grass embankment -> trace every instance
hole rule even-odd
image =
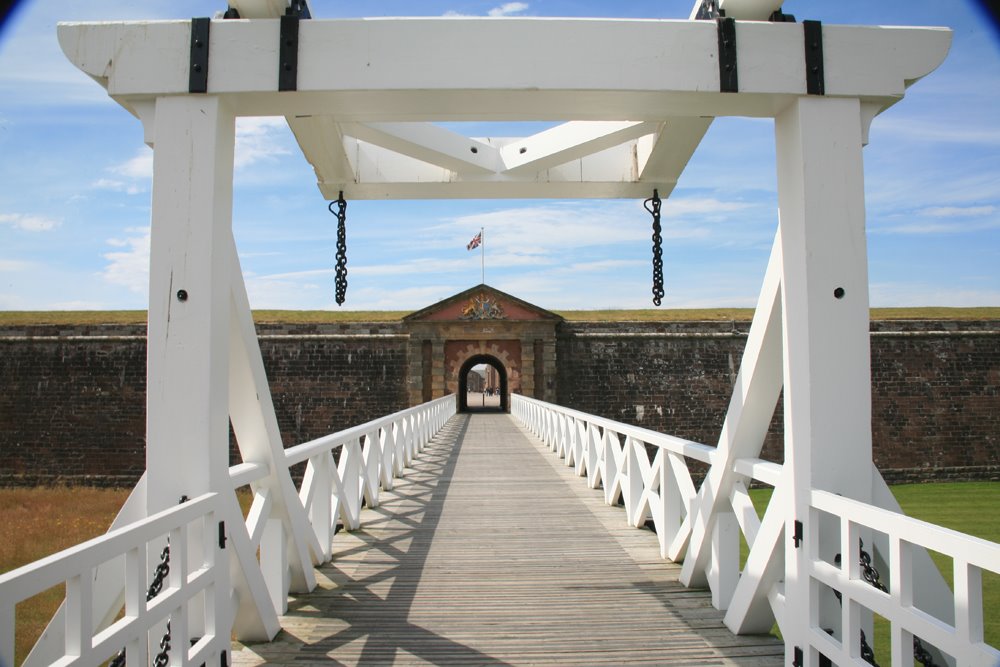
[[[644,309],[622,310],[567,310],[554,312],[570,321],[634,321],[657,322],[694,321],[751,321],[754,312],[752,308],[716,308],[712,309]],[[0,311],[0,326],[52,325],[146,324],[147,311],[131,311]],[[370,311],[316,310],[302,311],[280,310],[254,310],[253,315],[256,323],[313,324],[348,322],[397,322],[412,311]],[[871,310],[871,320],[930,319],[969,321],[1000,319],[1000,307],[959,308],[924,307],[920,308],[876,308]]]
[[[127,489],[36,488],[32,489],[0,489],[0,574],[104,533],[128,495]],[[1000,542],[1000,517],[995,510],[1000,504],[1000,482],[905,485],[893,487],[893,492],[907,514],[994,542]],[[60,585],[17,606],[16,656],[19,665],[64,597],[64,589]],[[988,644],[1000,646],[1000,576],[984,572],[983,586],[985,637]],[[883,624],[876,631],[875,651],[881,665],[889,664],[888,628]],[[951,560],[938,554],[931,554],[947,581],[952,582]],[[765,508],[770,495],[770,489],[754,489],[751,494],[760,512]],[[245,493],[240,499],[245,511],[249,507],[250,495]]]
[[[909,516],[1000,544],[1000,516],[995,509],[1000,506],[1000,482],[965,482],[961,483],[916,484],[892,486],[891,490],[905,513]],[[982,572],[984,634],[985,642],[995,647],[1000,646],[1000,575],[990,572]],[[891,656],[889,623],[877,616],[873,646],[877,662],[881,665],[889,665]],[[931,556],[950,587],[953,582],[953,564],[951,559],[932,551]],[[750,494],[761,517],[771,495],[771,489],[752,489]],[[881,580],[888,586],[888,576],[882,576]],[[744,544],[743,561],[746,556]]]
[[[0,488],[0,572],[5,572],[105,533],[129,494],[129,490],[120,489],[64,488]],[[19,666],[65,596],[65,586],[58,585],[17,605],[16,615],[15,661]]]

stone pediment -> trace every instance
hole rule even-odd
[[[404,323],[459,321],[509,321],[513,322],[534,321],[546,321],[554,323],[562,321],[563,317],[484,284],[480,284],[413,313],[403,318]]]

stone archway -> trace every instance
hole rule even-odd
[[[408,388],[410,405],[415,405],[449,394],[458,394],[461,407],[465,405],[466,374],[473,364],[466,366],[470,359],[479,355],[495,360],[494,368],[502,369],[505,380],[503,395],[504,406],[508,410],[510,393],[518,393],[548,401],[554,400],[556,373],[556,328],[562,317],[486,285],[478,285],[405,317],[403,323],[409,337],[408,354]]]
[[[470,357],[460,366],[458,373],[458,408],[460,412],[467,412],[471,410],[467,400],[468,395],[467,378],[470,371],[477,365],[484,364],[491,366],[497,371],[500,387],[500,411],[509,413],[509,397],[510,393],[507,370],[502,362],[494,356],[486,354],[478,354]]]

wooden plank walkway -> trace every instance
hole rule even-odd
[[[283,630],[273,642],[233,649],[233,666],[335,664],[362,665],[611,665],[634,664],[724,665],[781,665],[784,646],[771,636],[734,636],[721,624],[721,613],[711,608],[709,592],[688,590],[677,582],[679,567],[660,558],[654,533],[627,527],[622,509],[604,506],[601,492],[593,490],[507,414],[478,414],[454,416],[392,492],[382,494],[380,507],[364,510],[362,530],[335,536],[333,561],[319,569],[317,590],[290,602],[288,614],[280,618]]]

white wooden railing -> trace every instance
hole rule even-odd
[[[7,573],[0,575],[0,666],[14,666],[15,609],[17,604],[53,586],[65,584],[66,596],[63,611],[65,622],[65,646],[59,665],[96,665],[113,657],[124,647],[128,666],[147,664],[147,655],[155,655],[161,650],[157,643],[163,636],[169,619],[173,664],[219,664],[221,653],[230,649],[229,625],[218,627],[212,621],[215,604],[229,597],[229,577],[216,566],[220,550],[216,547],[219,494],[210,493]],[[92,611],[93,606],[95,570],[109,562],[119,560],[123,555],[124,616],[106,627],[98,627]],[[147,602],[147,563],[159,553],[169,536],[170,569],[159,594]],[[189,605],[199,594],[203,612],[209,620],[204,632],[192,646],[189,641],[187,617]],[[195,559],[190,558],[192,552],[201,555]]]
[[[713,605],[727,611],[724,622],[735,632],[766,632],[776,621],[788,646],[795,645],[810,655],[798,664],[818,664],[821,653],[836,665],[868,664],[861,659],[861,630],[872,639],[872,612],[889,621],[892,645],[892,665],[914,665],[914,637],[939,665],[1000,665],[1000,651],[984,642],[982,571],[1000,573],[1000,545],[903,515],[879,476],[874,482],[879,507],[818,490],[811,490],[806,548],[811,599],[792,603],[785,599],[784,527],[794,523],[788,500],[792,492],[781,465],[754,458],[732,460],[730,473],[735,475],[727,499],[710,522],[710,553],[702,579],[690,573],[687,581],[704,581],[712,591]],[[612,505],[622,500],[628,525],[639,528],[652,517],[663,557],[680,562],[688,555],[694,514],[712,491],[707,482],[696,492],[688,467],[689,460],[708,464],[707,480],[722,478],[719,470],[712,476],[711,466],[725,460],[711,447],[514,394],[511,413],[594,488],[603,487],[605,502]],[[819,557],[820,531],[839,531],[840,551],[849,555],[835,563]],[[747,489],[753,480],[775,488],[763,519],[759,519]],[[862,542],[877,565],[889,592],[878,590],[862,577]],[[946,586],[926,553],[929,549],[951,558],[954,564],[954,589]],[[786,614],[806,614],[811,619],[809,637],[793,637]],[[840,627],[822,627],[818,619],[820,605],[837,604]],[[739,532],[751,551],[741,572]],[[656,450],[651,462],[646,445]]]
[[[229,650],[231,629],[239,636],[267,640],[278,632],[277,614],[286,611],[289,592],[311,590],[315,583],[311,567],[331,559],[331,542],[340,522],[347,531],[359,528],[361,505],[377,506],[380,489],[387,489],[456,411],[455,396],[448,396],[289,448],[271,464],[247,461],[229,468],[231,488],[210,493],[144,519],[146,476],[136,487],[109,533],[0,576],[0,667],[14,667],[15,604],[64,581],[68,596],[23,665],[98,665],[125,647],[128,666],[146,664],[161,650],[157,643],[171,619],[171,647],[188,646],[190,637],[201,637],[189,650],[169,652],[170,665],[220,664],[220,653]],[[170,574],[162,592],[146,603],[150,567],[169,534],[171,549]],[[237,504],[235,490],[249,485],[254,499],[244,523]],[[294,489],[289,467],[306,462],[301,488]],[[225,540],[219,539],[220,522],[224,522]],[[228,560],[218,557],[227,548]],[[191,553],[204,555],[189,561]],[[115,621],[124,606],[124,617]]]
[[[813,581],[842,594],[842,629],[831,635],[815,627],[809,639],[810,650],[826,655],[836,664],[848,664],[859,660],[857,642],[841,642],[840,637],[859,637],[864,624],[863,608],[886,618],[891,627],[892,665],[914,665],[914,636],[924,645],[931,645],[959,665],[994,667],[1000,663],[1000,651],[984,643],[982,571],[1000,573],[1000,545],[936,525],[823,491],[813,490],[811,496],[812,526],[822,525],[821,513],[837,519],[842,543],[841,552],[850,554],[839,566],[817,558],[810,559],[809,574]],[[953,564],[953,590],[943,606],[946,612],[939,615],[920,607],[913,590],[919,579],[914,568],[919,552],[927,548],[951,559]],[[863,579],[860,552],[862,543],[875,545],[887,541],[888,571],[880,573],[887,591],[880,590]],[[819,535],[808,535],[814,546]]]
[[[640,528],[648,518],[652,518],[660,544],[661,556],[680,561],[684,549],[681,527],[690,510],[696,492],[686,459],[711,464],[712,447],[558,406],[515,394],[512,401],[512,413],[581,476],[585,476],[590,489],[603,488],[606,503],[612,505],[622,499],[629,525]],[[650,463],[645,444],[656,446],[656,454]]]

